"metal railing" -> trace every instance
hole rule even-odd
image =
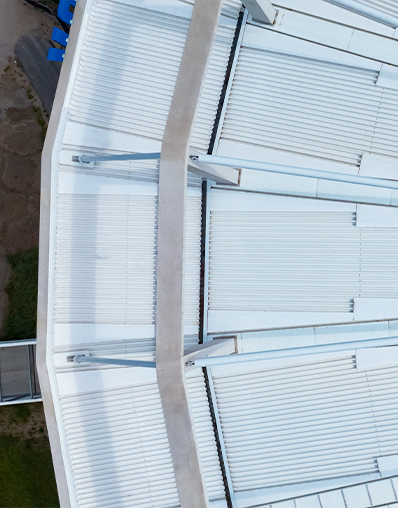
[[[0,342],[0,405],[7,405],[37,401],[42,401],[41,395],[36,367],[36,339],[31,339],[27,340],[23,340]]]

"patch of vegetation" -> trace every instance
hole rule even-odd
[[[26,423],[28,422],[30,418],[32,413],[31,408],[31,404],[27,404],[26,403],[22,404],[17,404],[12,407],[12,411],[13,417],[12,419],[13,423]]]
[[[26,91],[27,96],[29,100],[32,100],[33,99],[33,95],[31,89],[28,88]]]
[[[58,498],[52,461],[48,440],[44,437],[24,439],[15,436],[5,435],[0,435],[0,508],[10,508],[14,507],[23,508],[59,507]]]
[[[10,66],[9,65],[5,67],[3,71],[6,72],[10,70]]]
[[[7,260],[12,268],[10,280],[5,289],[9,299],[9,311],[4,323],[4,331],[2,340],[26,339],[36,337],[36,324],[37,302],[38,280],[38,249],[36,248],[8,256]]]
[[[47,130],[47,127],[46,122],[43,116],[43,114],[41,108],[36,106],[32,106],[33,110],[35,114],[37,123],[41,126],[41,138],[42,142],[44,142]]]
[[[39,402],[34,403],[0,406],[0,508],[54,508],[59,507],[56,485],[49,443],[43,427],[44,419],[43,405]]]

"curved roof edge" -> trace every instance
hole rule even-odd
[[[40,229],[39,254],[38,302],[37,313],[37,353],[36,360],[50,444],[60,504],[61,508],[70,508],[71,506],[65,467],[61,447],[61,443],[51,389],[51,383],[46,359],[47,339],[48,283],[49,272],[50,224],[51,194],[52,181],[51,176],[51,160],[57,132],[69,81],[76,49],[78,44],[79,34],[87,0],[80,0],[76,5],[70,35],[70,39],[62,67],[47,133],[42,154],[41,165]]]

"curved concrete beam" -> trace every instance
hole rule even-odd
[[[217,27],[222,4],[222,0],[196,0],[165,130],[160,159],[159,190],[157,281],[156,350],[157,374],[160,393],[181,506],[185,508],[205,508],[208,504],[193,426],[193,422],[188,397],[184,369],[183,354],[184,332],[184,258],[187,169],[191,135],[209,56]]]
[[[38,292],[37,327],[36,361],[46,420],[60,504],[61,508],[70,508],[71,504],[60,440],[47,365],[47,320],[50,247],[49,243],[52,181],[51,176],[51,169],[52,155],[70,76],[86,2],[86,0],[79,0],[74,11],[74,21],[70,33],[70,39],[62,67],[43,150],[41,164],[40,230],[39,249],[39,269]]]

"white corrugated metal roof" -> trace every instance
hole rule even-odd
[[[379,296],[394,290],[397,261],[395,245],[398,230],[380,226],[371,228],[357,222],[356,205],[273,196],[268,193],[368,202],[365,192],[352,186],[265,173],[264,177],[243,169],[241,182],[247,194],[212,185],[208,195],[209,239],[208,331],[214,336],[239,332],[237,346],[240,353],[335,343],[363,338],[396,336],[394,326],[390,334],[387,322],[283,329],[288,326],[347,321],[355,299],[347,297],[345,309],[336,305],[340,289],[358,284],[358,295],[362,298],[380,290]],[[211,368],[222,434],[237,507],[261,506],[287,508],[337,506],[341,497],[346,508],[377,506],[397,502],[392,482],[380,479],[377,457],[396,454],[394,405],[394,372],[384,368],[364,372],[356,369],[354,348],[351,355],[334,353],[325,356],[279,359]],[[377,86],[383,61],[395,65],[396,41],[390,28],[383,42],[369,34],[344,26],[344,15],[339,25],[300,14],[301,6],[287,2],[279,2],[294,11],[280,10],[275,28],[246,25],[219,128],[217,155],[356,174],[364,154],[377,153],[395,161],[396,128],[395,123],[395,89]],[[374,202],[390,204],[391,197],[378,197],[372,188]],[[352,242],[357,234],[359,253],[355,255]],[[372,320],[373,309],[369,306],[364,319]],[[305,13],[315,4],[303,1]],[[373,162],[372,176],[377,176],[377,163]],[[318,322],[317,310],[326,312]],[[358,483],[362,486],[340,488]],[[328,12],[337,13],[335,5]],[[349,14],[351,21],[358,15]]]
[[[72,364],[66,358],[87,351],[94,357],[153,360],[155,353],[158,190],[158,161],[107,161],[88,166],[72,160],[72,155],[160,151],[192,12],[192,3],[175,0],[159,4],[142,0],[87,0],[52,155],[47,363],[72,507],[181,506],[155,370],[138,368]],[[202,210],[201,178],[189,175],[185,243],[185,346],[197,344],[200,318],[201,267],[209,276],[204,285],[205,335],[237,333],[236,352],[243,353],[396,337],[398,315],[375,317],[371,304],[364,306],[368,323],[332,324],[355,321],[355,298],[388,298],[393,312],[397,291],[397,257],[398,227],[371,227],[357,224],[358,202],[397,205],[397,192],[295,177],[263,176],[242,170],[240,191],[209,185],[206,210]],[[213,368],[187,372],[186,381],[201,467],[208,500],[218,507],[339,508],[364,508],[398,501],[396,480],[381,480],[379,457],[398,454],[396,393],[397,365],[359,371],[354,350]],[[358,175],[363,155],[389,157],[390,171],[396,156],[398,94],[393,78],[377,83],[380,73],[397,66],[397,42],[391,29],[322,1],[298,4],[282,0],[274,27],[243,22],[219,123],[215,124],[241,2],[227,0],[224,5],[209,61],[192,139],[192,150],[206,151],[215,132],[214,153]],[[206,267],[202,267],[202,212],[207,219]]]
[[[52,194],[48,340],[51,385],[68,485],[71,505],[76,507],[105,506],[176,506],[180,504],[155,372],[108,366],[79,366],[67,362],[67,356],[86,351],[96,357],[153,359],[155,351],[158,161],[138,162],[102,162],[94,167],[72,162],[72,155],[106,153],[111,154],[129,151],[159,151],[189,26],[192,6],[177,0],[158,6],[149,2],[87,0],[52,157]],[[194,146],[205,151],[209,145],[241,3],[226,2],[214,44],[193,137]],[[225,507],[225,493],[203,374],[198,372],[187,380],[202,470],[209,500]],[[190,175],[187,206],[185,322],[186,346],[198,342],[201,239],[201,179]]]
[[[377,457],[397,453],[398,447],[396,436],[396,408],[393,402],[396,389],[396,367],[365,372],[355,369],[355,356],[341,356],[320,361],[282,368],[223,376],[220,367],[218,373],[212,368],[216,396],[235,492],[271,488],[267,498],[274,499],[272,491],[283,485],[301,484],[296,490],[304,489],[306,483],[353,476],[378,474]]]

